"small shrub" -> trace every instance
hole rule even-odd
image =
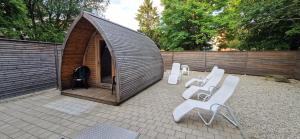
[[[267,75],[266,78],[266,80],[268,80],[272,79],[277,82],[289,83],[291,82],[287,79],[288,78],[282,75]]]

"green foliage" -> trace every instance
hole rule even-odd
[[[136,18],[139,22],[140,27],[140,31],[144,33],[157,43],[163,50],[174,50],[178,51],[185,50],[193,50],[206,48],[210,48],[210,42],[216,37],[220,48],[236,48],[240,50],[295,50],[300,48],[300,0],[160,0],[165,7],[160,20],[155,6],[153,8],[151,0],[146,0],[140,7]],[[93,9],[97,9],[101,15],[109,3],[109,0],[0,0],[0,36],[11,38],[58,42],[62,42],[68,28],[76,16],[83,10],[90,11]]]
[[[67,29],[73,21],[76,16],[82,11],[92,11],[92,9],[96,9],[100,14],[104,11],[106,6],[109,4],[109,0],[2,0],[0,3],[1,8],[0,15],[1,13],[0,21],[1,25],[0,30],[0,34],[8,38],[26,39],[33,40],[41,41],[58,42],[63,42],[64,36],[66,33]]]
[[[44,1],[38,0],[24,0],[26,4],[28,11],[28,17],[30,18],[31,22],[30,28],[33,28],[29,34],[28,32],[29,39],[43,41],[58,42],[62,42],[67,29],[73,21],[76,16],[82,11],[90,11],[91,13],[92,9],[97,9],[101,14],[105,9],[105,8],[109,2],[108,0],[42,0]]]
[[[18,38],[23,36],[25,25],[27,23],[26,16],[27,12],[26,7],[23,1],[21,0],[1,0],[0,3],[0,36],[6,36],[10,38]]]
[[[241,43],[240,40],[236,39],[235,39],[228,41],[227,46],[229,48],[239,48]]]
[[[214,25],[212,12],[219,7],[217,7],[217,2],[211,1],[182,0],[163,0],[162,3],[164,4],[165,8],[162,15],[162,24],[160,28],[162,34],[161,39],[161,44],[165,50],[176,50],[180,48],[185,50],[200,49],[204,49],[202,48],[209,45],[207,43],[215,32],[215,25]]]
[[[158,29],[159,21],[159,16],[156,7],[153,7],[153,4],[152,0],[144,0],[144,3],[139,7],[138,12],[135,19],[139,22],[139,31],[142,32],[151,38],[157,45],[159,41],[160,33]]]
[[[300,48],[300,0],[203,0],[199,1],[195,0],[161,0],[165,7],[165,9],[162,15],[162,23],[159,29],[161,30],[161,35],[160,42],[164,49],[168,50],[172,50],[180,48],[187,50],[201,49],[204,46],[210,46],[206,43],[213,38],[217,38],[218,44],[220,48],[236,48],[240,50],[295,50]]]
[[[241,0],[224,0],[222,4],[221,3],[222,8],[221,9],[222,11],[218,14],[213,17],[216,27],[215,29],[219,32],[218,33],[217,35],[221,35],[224,36],[227,42],[237,39],[238,33],[240,29],[239,30],[240,16],[240,10],[239,8]],[[227,44],[223,44],[223,47],[226,48],[227,46]]]
[[[244,31],[241,31],[239,35],[242,42],[240,49],[244,49],[249,50],[253,49],[256,50],[285,50],[289,49],[294,50],[298,49],[300,45],[300,1],[298,0],[243,0],[240,5],[242,15],[241,19],[240,28]]]

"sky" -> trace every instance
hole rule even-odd
[[[110,0],[110,3],[107,8],[105,13],[104,14],[105,18],[109,20],[124,26],[134,30],[136,30],[139,28],[138,23],[137,19],[136,21],[135,19],[139,6],[142,5],[143,1],[144,0]],[[153,0],[153,6],[157,7],[158,9],[159,14],[162,12],[163,8],[161,5],[160,0]]]

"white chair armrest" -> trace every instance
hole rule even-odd
[[[211,105],[210,108],[211,111],[217,111],[219,109],[213,110],[214,105],[215,106],[226,106],[218,103],[215,103]]]
[[[198,100],[200,100],[200,96],[203,95],[204,95],[203,101],[207,101],[207,99],[212,95],[205,93],[198,93],[197,96]]]
[[[209,90],[208,88],[209,91],[208,91],[210,94],[211,96],[212,94],[216,88],[216,86],[209,86]]]

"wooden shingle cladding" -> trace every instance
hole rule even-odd
[[[143,34],[129,29],[86,12],[82,12],[80,16],[75,20],[64,42],[60,74],[61,80],[60,86],[62,90],[70,88],[72,74],[72,70],[76,67],[82,64],[84,58],[84,54],[93,33],[97,32],[104,39],[112,57],[112,65],[115,69],[112,74],[116,74],[116,90],[117,102],[119,103],[138,93],[147,87],[162,79],[163,75],[163,61],[158,48],[152,40]]]

